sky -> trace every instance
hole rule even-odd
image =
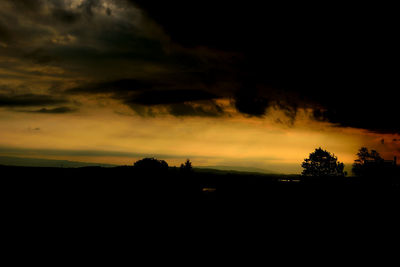
[[[321,147],[335,154],[341,162],[351,167],[358,149],[363,146],[377,150],[388,160],[400,155],[399,99],[394,93],[398,91],[397,40],[394,35],[394,15],[388,7],[342,4],[312,4],[283,5],[250,1],[231,3],[223,1],[204,1],[54,0],[0,0],[0,156],[9,156],[56,159],[129,165],[142,157],[155,157],[166,160],[170,165],[178,165],[188,158],[197,166],[230,166],[255,167],[283,173],[299,173],[301,162],[316,148]]]

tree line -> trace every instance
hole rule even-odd
[[[399,168],[396,164],[396,158],[392,161],[384,160],[376,150],[370,150],[365,147],[361,147],[356,155],[357,157],[352,166],[352,172],[354,176],[366,176],[389,175],[393,175],[399,172]],[[304,176],[318,176],[320,177],[327,176],[345,177],[348,173],[344,171],[344,164],[338,160],[338,158],[332,153],[325,150],[320,147],[310,154],[309,157],[304,160],[301,165],[303,169],[302,174]]]
[[[143,171],[159,171],[157,172],[167,171],[169,167],[167,162],[163,160],[159,160],[155,158],[145,158],[137,161],[133,164],[133,166],[136,170]],[[183,163],[181,164],[179,170],[184,173],[190,173],[192,170],[192,162],[188,159]]]
[[[327,176],[336,177],[342,177],[347,176],[347,172],[344,169],[345,165],[332,153],[319,147],[309,154],[309,157],[304,160],[301,165],[303,169],[302,176],[327,177]],[[354,176],[366,176],[391,175],[398,173],[400,168],[397,166],[395,161],[385,161],[376,150],[370,150],[365,147],[361,147],[355,156],[357,156],[352,167],[352,172]],[[167,171],[169,167],[166,161],[153,158],[145,158],[134,162],[133,167],[139,171],[147,171],[158,172]],[[188,159],[179,166],[179,171],[183,173],[191,173],[193,169],[192,162]]]

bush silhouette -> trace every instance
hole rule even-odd
[[[343,171],[344,167],[344,164],[337,161],[337,157],[329,152],[321,148],[317,148],[314,152],[310,153],[309,158],[305,159],[302,165],[304,169],[302,173],[303,176],[344,176],[347,174]]]
[[[163,160],[158,160],[154,158],[146,158],[139,160],[134,163],[134,168],[138,170],[147,171],[167,171],[168,169],[168,163]]]

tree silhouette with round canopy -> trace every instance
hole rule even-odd
[[[332,176],[344,176],[347,174],[343,171],[344,169],[344,164],[338,161],[337,157],[333,154],[321,148],[317,148],[314,152],[310,153],[309,157],[304,160],[302,164],[303,169],[302,174],[304,176],[313,176],[317,177]]]
[[[146,158],[139,160],[134,163],[134,168],[138,170],[147,171],[167,171],[168,169],[168,163],[163,160],[158,160],[154,158]]]

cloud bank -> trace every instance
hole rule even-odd
[[[264,117],[271,108],[279,109],[291,121],[296,120],[299,109],[312,110],[312,119],[346,127],[353,127],[381,133],[400,133],[400,127],[397,122],[399,101],[392,92],[398,87],[398,79],[392,63],[396,61],[397,42],[393,37],[394,27],[390,20],[394,18],[387,10],[383,13],[376,7],[346,5],[328,6],[264,4],[253,1],[235,4],[222,1],[167,1],[91,0],[17,1],[5,0],[0,3],[0,108],[38,107],[30,111],[49,114],[60,114],[77,109],[72,104],[77,97],[95,98],[101,96],[116,101],[142,116],[160,116],[160,110],[177,117],[188,116],[214,117],[230,115],[228,111],[219,101],[229,101],[238,112],[247,116]],[[371,22],[370,16],[377,18]]]

